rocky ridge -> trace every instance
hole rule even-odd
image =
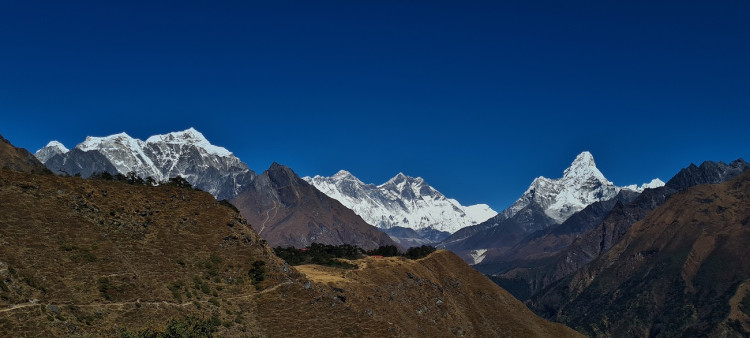
[[[133,138],[124,133],[101,137],[87,137],[85,141],[70,150],[55,140],[34,154],[50,169],[57,174],[78,175],[88,177],[96,173],[104,172],[127,175],[131,171],[143,178],[151,177],[157,181],[165,181],[172,177],[181,176],[194,186],[210,193],[220,199],[228,199],[234,197],[246,188],[255,175],[241,160],[224,148],[212,145],[202,134],[193,128],[182,131],[152,136],[145,141]]]

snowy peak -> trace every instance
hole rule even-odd
[[[65,152],[63,157],[51,160],[57,154],[61,154],[56,147],[44,147],[36,156],[53,171],[59,173],[92,175],[92,167],[99,171],[107,171],[113,174],[134,172],[142,178],[151,177],[158,181],[164,181],[175,176],[182,176],[195,186],[210,193],[220,199],[232,198],[241,192],[250,182],[255,175],[247,166],[225,148],[212,145],[203,134],[192,127],[183,131],[151,136],[145,141],[134,138],[123,132],[118,134],[102,137],[89,137],[75,147],[78,151]]]
[[[634,185],[625,187],[617,187],[603,175],[596,166],[593,155],[589,151],[584,151],[577,156],[568,168],[564,170],[563,177],[558,179],[551,179],[544,177],[536,178],[522,196],[512,205],[502,213],[502,218],[506,219],[511,217],[530,204],[536,204],[544,210],[545,214],[560,224],[573,214],[583,209],[594,202],[607,200],[615,197],[621,189],[627,189],[639,192],[646,188],[662,186],[664,183],[657,179],[641,186]]]
[[[447,199],[444,195],[432,187],[421,177],[416,177],[416,178],[399,173],[384,184],[377,186],[377,188],[389,194],[393,195],[393,198],[400,199],[406,201],[411,201],[428,199],[437,200],[443,200]]]
[[[60,154],[65,154],[70,150],[61,143],[54,140],[49,142],[46,146],[38,150],[34,155],[39,161],[43,163],[45,162],[54,156]]]
[[[585,151],[578,155],[568,168],[564,170],[563,178],[571,179],[578,178],[594,178],[603,182],[609,182],[599,170],[596,166],[593,155],[589,151]]]
[[[146,141],[147,144],[152,144],[163,143],[171,145],[184,146],[195,146],[206,151],[207,153],[219,156],[224,156],[226,157],[234,155],[225,148],[213,145],[208,141],[202,133],[191,127],[191,128],[178,132],[174,132],[162,135],[156,135],[149,137]]]
[[[349,172],[345,170],[340,170],[330,178],[332,179],[341,181],[345,180],[361,182],[354,175]],[[322,176],[317,176],[316,174],[316,178],[322,178]]]
[[[401,172],[399,172],[399,173],[388,181],[387,180],[386,184],[390,183],[399,184],[397,183],[403,182],[411,178],[408,176],[407,176]]]
[[[61,143],[55,140],[51,141],[43,148],[50,148],[59,150],[61,153],[65,153],[69,151],[70,150]]]
[[[402,190],[406,182],[414,179],[405,175],[400,171],[397,175],[390,179],[386,182],[378,186],[378,188],[388,188],[392,190]]]
[[[142,141],[134,139],[124,132],[121,133],[103,137],[96,137],[88,136],[85,141],[77,145],[76,148],[83,151],[99,150],[105,148],[114,148],[119,146],[132,147],[141,147]]]
[[[97,151],[101,153],[110,160],[111,164],[116,168],[119,173],[125,174],[129,172],[134,172],[143,177],[152,177],[158,180],[164,180],[165,178],[144,151],[144,142],[138,139],[134,139],[127,134],[123,132],[118,134],[102,137],[87,137],[85,141],[77,145],[76,148],[84,152],[93,151]]]
[[[353,177],[353,175],[349,172],[345,170],[339,170],[335,175],[334,173],[333,178],[346,178]]]
[[[447,198],[441,193],[432,187],[421,177],[412,177],[400,173],[381,185],[365,184],[349,172],[343,170],[330,177],[316,176],[312,178],[308,177],[303,178],[322,192],[335,199],[354,211],[369,223],[386,230],[396,226],[417,230],[426,229],[432,229],[451,233],[463,227],[480,223],[498,214],[487,205],[462,206],[457,200]]]

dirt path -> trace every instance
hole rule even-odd
[[[278,213],[278,206],[279,208],[278,202],[274,200],[274,207],[271,209],[266,211],[266,215],[265,219],[262,223],[259,232],[258,230],[258,235],[262,234],[266,224],[269,220],[275,217]],[[270,213],[272,209],[274,212],[274,216],[270,217]]]
[[[138,304],[142,306],[147,305],[158,306],[162,305],[167,306],[182,307],[192,305],[196,302],[203,304],[208,303],[208,300],[198,300],[181,303],[177,303],[165,301],[149,302],[138,299],[134,301],[123,302],[105,303],[77,304],[61,303],[40,303],[37,301],[33,301],[19,304],[15,304],[3,309],[0,309],[0,313],[6,313],[25,308],[39,306],[41,305],[46,307],[53,305],[61,307],[65,306],[84,307],[119,307]],[[259,295],[275,291],[280,287],[292,284],[291,282],[286,282],[274,286],[270,288],[248,294],[224,298],[227,300],[233,300],[250,298]]]

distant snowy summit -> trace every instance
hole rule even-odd
[[[70,151],[59,142],[53,141],[35,153],[36,157],[51,170],[59,174],[79,175],[86,177],[99,172],[119,173],[124,174],[132,172],[143,178],[151,177],[159,181],[164,181],[177,176],[181,176],[188,180],[192,185],[209,192],[219,199],[232,198],[244,190],[255,175],[246,165],[225,148],[213,145],[198,131],[193,128],[187,130],[152,136],[145,141],[131,137],[127,134],[123,133],[102,137],[88,137]]]
[[[53,140],[49,142],[46,146],[38,150],[34,155],[40,162],[44,163],[54,156],[67,153],[70,150],[61,143]]]
[[[340,202],[345,206],[351,209],[369,223],[383,229],[390,229],[396,227],[401,227],[416,230],[434,229],[438,231],[452,233],[461,228],[480,223],[498,214],[486,204],[464,206],[454,199],[450,199],[429,185],[420,177],[414,178],[400,173],[381,185],[365,184],[349,172],[342,170],[330,177],[317,176],[302,178],[322,192]]]
[[[634,184],[623,187],[616,186],[603,175],[596,166],[593,156],[590,152],[584,151],[577,156],[570,166],[564,172],[562,178],[552,179],[540,176],[533,181],[529,187],[515,203],[501,213],[500,218],[505,219],[510,218],[530,204],[534,203],[542,208],[545,214],[560,224],[569,217],[592,203],[612,199],[623,189],[641,193],[644,189],[664,186],[664,182],[657,178],[640,186]]]

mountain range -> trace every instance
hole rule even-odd
[[[212,145],[202,134],[192,127],[184,131],[152,136],[144,141],[133,138],[124,133],[101,137],[88,137],[71,150],[56,141],[52,141],[46,146],[36,152],[35,156],[51,170],[57,174],[80,175],[86,178],[96,173],[107,172],[111,174],[127,174],[132,172],[144,179],[150,177],[157,181],[164,181],[177,176],[183,177],[194,186],[210,193],[219,199],[230,199],[246,189],[256,174],[244,163],[225,148]]]
[[[568,168],[564,170],[563,177],[556,179],[550,179],[542,176],[535,179],[519,199],[512,205],[501,213],[497,220],[509,219],[528,206],[534,204],[542,209],[545,214],[558,224],[564,222],[567,218],[595,202],[612,199],[622,190],[627,190],[635,192],[641,192],[647,188],[655,188],[665,184],[657,178],[640,186],[632,185],[621,187],[616,186],[603,175],[596,166],[593,155],[589,151],[584,151],[577,156]]]
[[[288,167],[273,163],[270,168],[255,178],[246,190],[231,200],[258,233],[273,246],[292,246],[303,248],[313,243],[319,243],[336,245],[343,244],[356,245],[367,250],[371,250],[386,245],[396,245],[390,237],[365,221],[351,210],[321,192],[301,178]]]
[[[381,185],[366,184],[347,171],[342,170],[330,177],[317,176],[303,178],[324,193],[345,205],[371,224],[381,228],[398,241],[408,245],[409,243],[419,245],[438,241],[464,227],[480,223],[498,214],[486,204],[464,206],[454,199],[447,198],[420,177],[414,178],[400,173]]]
[[[502,258],[503,253],[533,233],[546,230],[555,225],[560,224],[593,203],[610,200],[617,197],[628,198],[647,189],[664,185],[658,178],[640,186],[634,185],[619,187],[607,179],[597,168],[591,153],[584,151],[576,157],[569,167],[563,172],[563,177],[556,179],[541,177],[536,178],[518,200],[501,213],[480,224],[464,228],[456,232],[442,242],[440,246],[458,253],[471,264],[478,264],[492,257]]]
[[[219,202],[209,193],[171,184],[159,185],[52,175],[26,151],[0,141],[0,271],[0,331],[5,336],[106,336],[110,337],[225,336],[323,337],[338,336],[464,336],[579,337],[575,331],[532,314],[522,303],[448,251],[439,251],[417,261],[401,257],[372,257],[351,261],[356,270],[319,266],[292,267],[275,255],[266,241],[259,236],[230,204]],[[298,178],[296,183],[283,181],[294,176],[278,164],[260,176],[279,183],[278,200],[303,204],[292,195],[314,188]],[[294,189],[284,189],[285,183],[300,185]]]
[[[750,172],[746,171],[735,178],[720,184],[697,184],[701,182],[729,179],[726,174],[734,172],[740,166],[737,160],[731,165],[712,163],[686,168],[664,187],[696,185],[671,194],[666,200],[615,238],[609,248],[589,263],[532,298],[531,305],[538,313],[565,323],[591,335],[607,336],[625,332],[633,336],[669,337],[682,336],[747,336],[750,331],[750,265],[747,260],[746,250],[750,240]],[[730,170],[712,170],[723,167]]]
[[[57,174],[87,177],[103,172],[126,175],[132,173],[144,179],[150,177],[155,182],[164,182],[179,175],[195,187],[210,193],[218,199],[232,200],[239,205],[242,212],[272,244],[283,246],[302,246],[315,242],[330,244],[355,244],[367,248],[382,245],[395,245],[406,247],[438,242],[464,224],[474,224],[495,214],[487,205],[463,207],[456,200],[448,199],[421,179],[408,177],[401,174],[379,187],[363,184],[350,174],[343,172],[331,178],[305,178],[313,184],[311,188],[288,168],[274,164],[261,178],[227,149],[213,145],[197,130],[190,128],[184,131],[152,136],[143,141],[123,133],[102,137],[89,137],[71,150],[54,140],[34,154],[48,169]],[[352,203],[352,199],[343,198],[349,191],[372,199],[370,204]],[[390,239],[368,224],[374,224],[391,233]],[[318,188],[339,199],[344,206],[327,196],[319,194]],[[293,191],[295,202],[290,201],[288,191]],[[354,215],[347,207],[353,207],[361,216]],[[269,177],[285,178],[275,182]],[[279,181],[292,185],[278,186]],[[273,219],[281,215],[287,218]]]
[[[568,335],[572,333],[539,320],[513,299],[446,250],[416,262],[368,259],[354,273],[308,265],[297,270],[275,257],[269,246],[306,246],[312,243],[354,244],[368,249],[386,245],[410,246],[439,242],[530,306],[538,315],[567,324],[591,336],[750,336],[750,273],[743,254],[750,240],[747,230],[750,177],[749,164],[741,159],[728,163],[709,161],[684,168],[665,184],[657,179],[643,185],[616,186],[599,171],[590,152],[580,153],[559,179],[537,178],[512,206],[498,214],[485,205],[464,206],[438,192],[422,179],[399,174],[382,185],[366,184],[344,170],[331,177],[300,177],[290,168],[275,163],[258,176],[224,148],[213,146],[198,131],[192,130],[155,136],[143,141],[121,134],[98,138],[91,137],[71,150],[54,141],[33,155],[3,139],[0,145],[0,197],[5,207],[0,220],[5,237],[0,268],[0,291],[5,307],[0,317],[44,306],[41,317],[24,312],[24,325],[2,325],[3,332],[34,332],[48,335],[73,334],[87,324],[104,333],[123,322],[153,325],[123,311],[99,315],[111,305],[136,306],[177,321],[176,313],[202,314],[203,308],[224,307],[217,297],[252,297],[254,302],[227,305],[239,326],[224,325],[223,334],[237,335],[239,327],[253,326],[253,335],[273,333],[322,335],[416,335],[449,332],[453,335]],[[50,170],[59,174],[89,176],[97,172],[131,173],[161,181],[179,175],[217,197],[228,197],[235,206],[217,202],[213,197],[169,184],[138,186],[49,175]],[[258,294],[246,294],[241,284],[233,285],[237,273],[258,277],[256,267],[266,265],[266,282],[251,281]],[[112,266],[128,266],[129,271],[159,271],[148,280],[121,276]],[[40,236],[53,235],[60,247],[38,247],[33,257],[24,256]],[[321,313],[320,299],[332,299],[324,324],[307,320],[309,311]],[[305,331],[277,328],[290,320],[281,313],[294,308],[294,320],[304,322]],[[65,269],[94,280],[70,278],[67,272],[47,269],[52,256]],[[193,297],[193,303],[172,303],[159,290],[164,282],[174,298]],[[167,307],[195,306],[183,312],[158,312],[151,304]],[[174,278],[187,272],[195,277],[192,289]],[[132,247],[148,254],[137,261],[129,260]],[[339,323],[346,317],[354,323],[335,330],[326,321]],[[254,264],[224,264],[226,257],[233,262],[251,256]],[[61,300],[75,299],[75,306],[61,307]],[[273,311],[247,313],[242,310],[255,307]],[[377,301],[385,290],[391,295],[384,304]],[[101,252],[121,252],[117,257],[102,256]],[[81,306],[99,309],[92,314],[81,310]],[[427,317],[433,323],[429,328],[419,323]],[[201,256],[193,262],[185,254]],[[437,299],[434,307],[423,299]],[[176,259],[176,267],[163,264]],[[81,285],[98,285],[98,291]],[[148,298],[132,300],[133,294]],[[185,241],[175,241],[175,232]]]
[[[646,216],[676,193],[696,185],[705,184],[716,184],[735,177],[750,168],[750,164],[740,159],[728,164],[708,161],[698,166],[692,164],[679,172],[662,187],[647,189],[637,196],[621,197],[612,200],[595,203],[570,218],[562,224],[541,232],[534,233],[498,257],[491,259],[474,266],[479,270],[490,276],[502,286],[506,287],[521,299],[525,299],[561,279],[571,275],[590,262],[605,253],[620,240],[629,227]]]
[[[158,183],[180,175],[195,187],[210,193],[218,199],[232,200],[241,205],[241,211],[274,245],[300,245],[317,241],[329,244],[348,243],[370,248],[375,243],[407,247],[439,242],[461,227],[481,222],[497,213],[486,205],[463,206],[456,200],[447,198],[420,178],[413,178],[400,174],[380,186],[366,185],[348,172],[343,171],[329,178],[318,176],[305,179],[307,183],[297,182],[297,175],[293,173],[284,182],[294,182],[293,186],[278,186],[266,176],[256,178],[256,173],[227,149],[213,145],[197,130],[190,128],[184,131],[152,136],[143,141],[123,133],[102,137],[89,137],[71,150],[54,140],[34,154],[53,173],[86,177],[103,172],[126,175],[132,173],[144,179],[150,177]],[[300,203],[281,203],[291,201],[279,191],[293,189]],[[375,235],[368,223],[389,233],[392,240],[386,240],[380,235]],[[345,205],[332,207],[333,203],[319,195],[317,189]],[[277,215],[306,215],[277,221],[269,220]],[[269,202],[249,205],[248,200]],[[359,216],[349,214],[346,208],[353,209]],[[269,169],[271,176],[279,167],[273,166]],[[311,232],[299,232],[303,227]],[[266,228],[269,222],[275,225]],[[323,204],[327,207],[315,209]],[[282,209],[289,213],[278,213]],[[314,188],[305,187],[310,183]]]

